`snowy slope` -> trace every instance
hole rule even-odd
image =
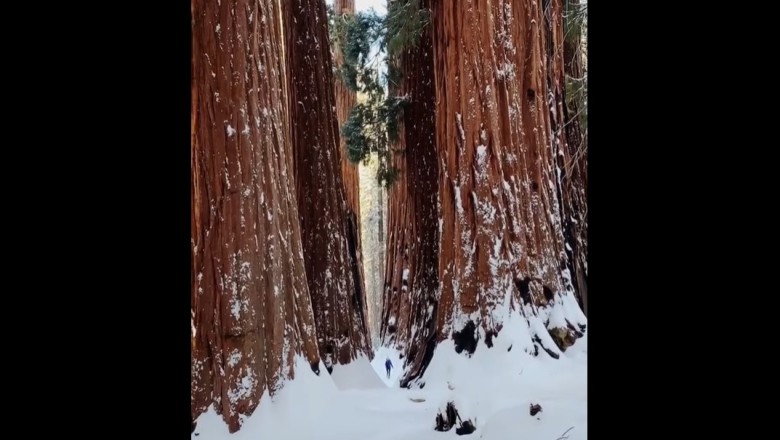
[[[382,379],[375,373],[374,368],[367,358],[361,356],[349,364],[345,365],[336,365],[331,374],[331,378],[339,390],[360,389],[382,389],[387,387]]]
[[[248,439],[333,440],[357,439],[374,440],[440,440],[444,438],[499,440],[507,439],[540,440],[555,440],[567,431],[568,440],[585,440],[587,436],[587,333],[555,361],[543,352],[535,358],[514,346],[510,352],[504,348],[509,341],[496,336],[494,348],[488,349],[481,344],[470,360],[454,352],[451,341],[446,341],[440,345],[425,375],[426,386],[419,390],[406,390],[397,387],[401,363],[394,351],[381,347],[370,367],[364,358],[350,369],[334,370],[335,377],[326,375],[314,376],[305,360],[296,365],[296,379],[290,382],[272,399],[266,394],[256,412],[248,418],[238,433],[230,435],[221,419],[211,410],[200,417],[192,440],[239,440]],[[445,433],[433,431],[436,412],[449,400],[455,401],[462,418],[476,419],[477,432],[465,437],[457,436],[453,430]],[[385,378],[383,363],[388,355],[394,365],[389,387],[380,385]],[[542,405],[542,412],[533,417],[528,414],[531,402]]]

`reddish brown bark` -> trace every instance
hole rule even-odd
[[[382,336],[384,343],[400,348],[405,358],[405,365],[424,355],[425,349],[433,340],[438,282],[438,217],[437,212],[438,168],[435,138],[435,107],[430,26],[424,31],[418,44],[404,51],[399,58],[399,67],[404,78],[398,89],[392,92],[409,98],[409,103],[403,112],[399,135],[401,142],[395,148],[393,164],[399,171],[399,178],[388,191],[388,227]]]
[[[359,216],[360,210],[358,165],[349,161],[345,153],[346,149],[343,138],[340,143],[339,151],[343,180],[345,188],[345,195],[350,212],[355,214],[355,220],[359,229]],[[339,127],[343,126],[356,102],[356,93],[348,89],[341,80],[335,80],[336,115]],[[334,11],[337,16],[343,14],[354,15],[355,11],[354,0],[335,0],[334,5]],[[340,66],[343,61],[341,50],[336,43],[334,49],[335,65]]]
[[[500,331],[512,308],[518,313],[537,314],[540,308],[551,307],[564,296],[573,294],[564,231],[559,158],[564,158],[566,140],[558,126],[563,120],[563,49],[560,0],[543,4],[534,0],[432,0],[432,50],[435,84],[435,140],[438,169],[437,193],[439,204],[440,234],[435,255],[423,260],[420,246],[413,257],[427,265],[437,260],[439,297],[425,297],[427,290],[409,294],[409,312],[435,309],[435,327],[423,319],[410,318],[412,330],[407,338],[417,351],[407,350],[411,357],[402,386],[421,376],[433,354],[434,343],[453,336],[467,326],[475,329],[476,338],[487,341]],[[397,190],[403,208],[391,209],[391,232],[418,225],[402,211],[412,205],[410,191],[418,191],[418,179],[410,178],[413,183]],[[388,266],[413,258],[397,236],[388,239]],[[549,327],[552,339],[571,341],[571,329]],[[403,299],[386,302],[386,307],[398,309],[399,317],[407,307]],[[397,269],[387,269],[390,284],[398,283]],[[430,339],[420,339],[420,326],[426,328]]]
[[[562,273],[566,261],[560,211],[555,190],[556,172],[555,152],[563,139],[551,129],[552,119],[562,120],[560,109],[549,106],[550,99],[560,95],[563,83],[560,41],[546,42],[541,3],[531,0],[510,3],[497,0],[438,2],[434,10],[434,59],[438,100],[437,134],[439,157],[444,166],[440,173],[441,211],[444,222],[440,263],[442,278],[441,308],[465,315],[476,313],[485,331],[496,331],[501,318],[491,314],[508,290],[514,290],[514,280],[530,279],[530,293],[535,303],[548,303],[542,292],[543,286],[554,292],[563,292],[567,287]],[[560,2],[552,1],[558,17],[550,23],[554,34],[560,34]],[[450,316],[440,313],[439,328],[446,329]],[[546,63],[547,44],[557,44],[550,57]]]
[[[314,311],[320,352],[327,367],[331,368],[333,364],[347,364],[359,354],[372,355],[368,338],[367,315],[358,248],[358,231],[355,217],[349,214],[345,196],[340,162],[338,126],[334,109],[335,104],[332,66],[325,4],[323,0],[289,0],[284,2],[287,65],[290,73],[288,80],[290,92],[289,100],[298,202],[306,273]]]
[[[360,212],[360,185],[358,169],[358,165],[350,162],[347,156],[344,139],[339,136],[340,141],[337,150],[340,160],[342,178],[347,206],[346,214],[356,230],[356,253],[358,262],[362,262],[362,240],[360,232],[361,228]],[[356,93],[348,89],[340,79],[334,79],[337,127],[340,135],[340,129],[348,118],[351,110],[356,103]],[[355,11],[354,0],[336,0],[334,4],[334,11],[337,16],[343,14],[354,15]],[[338,67],[344,60],[337,42],[333,44],[334,62]],[[363,264],[358,264],[359,279],[363,286],[362,290],[365,291],[365,276]]]
[[[211,404],[222,415],[233,433],[240,427],[240,415],[249,415],[255,410],[265,389],[274,394],[282,378],[292,377],[295,353],[304,354],[318,373],[319,357],[315,339],[314,320],[307,287],[295,198],[287,101],[279,0],[224,0],[220,2],[192,0],[192,62],[192,358],[191,406],[193,420]]]

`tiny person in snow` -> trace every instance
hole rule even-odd
[[[387,358],[385,364],[386,369],[387,373],[387,377],[390,378],[390,373],[393,366],[393,365],[389,358]]]

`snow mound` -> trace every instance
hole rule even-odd
[[[493,339],[493,348],[486,347],[482,333],[476,350],[470,357],[464,352],[458,354],[452,339],[440,343],[429,366],[419,382],[425,384],[423,390],[442,408],[448,400],[455,400],[459,412],[458,404],[470,406],[461,414],[478,421],[477,429],[490,418],[492,414],[517,404],[518,396],[540,404],[545,408],[545,398],[553,393],[551,387],[563,393],[573,393],[573,397],[586,400],[586,381],[587,373],[585,356],[587,340],[585,336],[561,354],[559,359],[553,359],[541,349],[537,357],[533,356],[532,332],[525,317],[514,311],[504,322],[504,327]],[[557,348],[552,340],[547,341],[542,337],[543,341]],[[541,327],[540,335],[550,337]],[[585,412],[586,405],[580,404]]]
[[[260,438],[269,438],[314,439],[318,438],[318,430],[330,424],[329,420],[334,417],[333,403],[338,397],[338,390],[328,375],[324,366],[321,362],[319,376],[312,372],[308,362],[303,356],[298,356],[295,365],[295,376],[293,380],[287,380],[273,398],[269,396],[268,389],[264,392],[259,405],[252,415],[243,419],[242,428],[237,432],[230,435],[227,425],[211,407],[197,419],[197,427],[191,436],[192,440],[230,439],[235,440],[256,440]]]
[[[380,346],[369,368],[366,357],[347,365],[335,367],[332,377],[321,364],[319,377],[313,373],[303,357],[296,360],[295,379],[287,382],[272,399],[266,391],[255,413],[244,421],[241,430],[231,435],[222,419],[211,408],[197,420],[197,426],[190,440],[255,440],[262,439],[329,440],[359,439],[372,440],[440,440],[444,438],[459,438],[453,429],[445,433],[434,431],[436,415],[452,400],[462,420],[471,419],[477,430],[467,439],[500,440],[555,440],[566,434],[568,440],[587,440],[587,332],[555,360],[541,350],[536,358],[531,340],[534,330],[520,313],[513,313],[504,321],[504,327],[492,340],[493,348],[486,347],[482,333],[477,348],[469,359],[465,352],[455,353],[453,340],[444,341],[437,347],[432,361],[423,376],[424,388],[407,390],[398,387],[398,379],[402,374],[402,360],[396,350]],[[388,357],[394,364],[390,379],[386,380],[384,362]],[[532,417],[529,411],[531,403],[541,405],[542,411]],[[384,381],[392,387],[377,386]]]
[[[367,358],[360,356],[349,364],[343,365],[334,365],[331,377],[337,388],[341,390],[354,389],[363,389],[386,388],[387,386],[383,380],[379,376]]]

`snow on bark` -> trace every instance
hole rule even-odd
[[[227,0],[223,2],[192,1],[192,189],[192,358],[191,411],[193,420],[211,404],[224,418],[232,433],[239,429],[242,416],[252,414],[266,388],[272,396],[282,384],[283,379],[293,377],[293,356],[303,354],[316,370],[319,363],[314,322],[303,260],[293,173],[288,113],[279,0]]]
[[[409,98],[409,103],[403,112],[399,133],[400,145],[394,146],[398,150],[393,156],[394,165],[399,171],[399,178],[388,191],[388,220],[383,318],[381,332],[383,343],[402,349],[405,365],[432,352],[428,349],[435,343],[434,330],[437,299],[438,273],[438,248],[439,226],[437,214],[438,170],[435,139],[435,108],[432,52],[430,42],[430,27],[423,32],[420,43],[401,53],[399,62],[404,78],[398,89],[390,92]],[[424,0],[422,7],[428,7]]]
[[[325,4],[323,0],[290,0],[284,2],[284,20],[287,45],[286,53],[288,70],[289,104],[294,152],[297,197],[307,279],[315,316],[319,349],[326,366],[330,369],[334,364],[346,364],[361,354],[371,357],[366,318],[366,303],[362,277],[356,216],[350,210],[345,198],[339,150],[339,135],[335,111],[334,83]]]
[[[345,143],[340,134],[340,129],[349,117],[349,113],[356,103],[356,93],[348,89],[339,78],[334,80],[337,127],[339,134],[339,144],[337,150],[341,167],[342,178],[347,207],[346,213],[350,227],[354,229],[355,251],[358,263],[363,261],[363,249],[361,229],[360,190],[360,177],[357,164],[350,162],[347,156]],[[337,15],[344,14],[354,15],[355,11],[354,0],[335,0],[334,10]],[[337,44],[333,44],[332,49],[336,66],[340,66],[343,59],[341,51]],[[367,287],[364,265],[356,263],[359,271],[359,280],[363,283],[364,291]],[[366,307],[367,314],[370,307]],[[370,341],[370,328],[368,333]]]
[[[520,313],[528,318],[530,345],[556,356],[584,329],[585,315],[568,300],[574,297],[567,243],[563,224],[567,197],[560,194],[558,153],[568,142],[555,122],[564,120],[562,101],[564,88],[561,1],[431,0],[432,24],[430,40],[418,46],[431,49],[435,90],[435,159],[423,162],[422,157],[408,152],[421,138],[405,136],[407,184],[392,191],[405,191],[403,201],[391,193],[384,319],[394,316],[398,320],[394,343],[408,354],[406,373],[401,382],[405,387],[424,373],[438,341],[453,337],[457,351],[469,356],[483,340],[489,348],[511,313]],[[426,195],[438,196],[438,214],[426,230],[408,216],[429,217],[409,200]],[[433,186],[411,175],[408,168],[413,162],[438,176]],[[421,71],[404,71],[407,81],[414,74],[413,84],[424,84],[432,76]],[[416,276],[433,263],[432,283],[422,288]],[[409,295],[397,287],[407,266],[410,270]],[[432,246],[415,246],[417,237],[438,237]],[[434,324],[420,318],[420,312],[432,309]],[[434,249],[433,255],[422,256],[427,249]],[[423,206],[437,206],[432,200]]]

